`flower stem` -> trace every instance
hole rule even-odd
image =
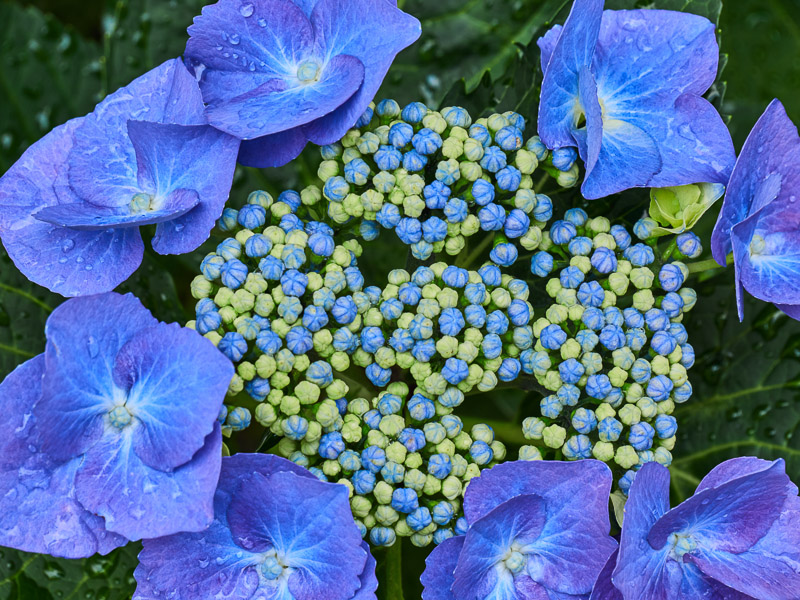
[[[700,261],[695,263],[691,263],[687,265],[690,274],[697,274],[706,272],[718,269],[725,268],[720,265],[713,259],[706,259],[708,260]]]
[[[398,537],[395,542],[388,550],[386,556],[386,568],[387,598],[394,600],[404,600],[403,589],[402,556],[402,538]]]

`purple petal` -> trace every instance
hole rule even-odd
[[[204,444],[207,436],[212,432],[231,379],[235,372],[232,363],[208,340],[191,330],[172,324],[161,323],[138,332],[120,349],[115,361],[113,375],[115,383],[128,396],[125,406],[138,422],[133,435],[133,450],[147,466],[167,472],[189,461]]]
[[[434,548],[426,559],[426,566],[421,578],[421,582],[424,588],[422,596],[423,600],[456,600],[451,590],[455,577],[454,572],[458,564],[460,554],[464,544],[465,536],[455,536],[444,541]]]
[[[361,546],[361,536],[353,520],[349,504],[347,488],[337,484],[331,484],[285,472],[280,472],[267,477],[257,473],[243,479],[228,508],[228,520],[235,542],[249,551],[259,552],[274,548],[286,566],[292,570],[288,580],[288,589],[295,597],[304,598],[331,597],[350,598],[361,586],[359,578],[366,563],[366,554]]]
[[[800,280],[797,275],[800,264],[800,206],[795,197],[785,198],[780,196],[732,228],[737,263],[737,278],[750,294],[762,300],[780,304],[800,304]]]
[[[131,540],[158,537],[184,531],[201,531],[209,526],[213,519],[213,499],[220,472],[222,441],[219,425],[215,424],[214,431],[208,435],[203,446],[189,462],[170,472],[161,471],[147,466],[135,454],[131,435],[126,432],[108,431],[100,441],[87,452],[75,478],[76,498],[89,510],[105,518],[107,529],[121,534]]]
[[[129,277],[140,264],[144,248],[138,231],[105,230],[97,232],[83,232],[51,226],[36,219],[34,213],[42,208],[68,204],[72,207],[77,200],[66,187],[64,194],[57,194],[56,189],[65,187],[58,182],[66,179],[65,162],[72,146],[72,135],[83,119],[76,119],[56,128],[29,148],[23,156],[0,181],[0,236],[9,255],[21,272],[32,281],[64,296],[74,296],[109,291]]]
[[[238,454],[222,458],[222,469],[214,500],[214,520],[207,530],[196,533],[182,533],[144,541],[139,564],[134,574],[137,580],[136,600],[148,600],[171,593],[177,593],[177,599],[193,600],[200,593],[211,597],[234,600],[250,597],[259,585],[258,564],[264,559],[235,544],[227,522],[227,510],[233,496],[239,489],[243,478],[255,473],[267,476],[277,472],[286,471],[308,478],[315,478],[310,472],[285,459],[273,455],[255,454]]]
[[[776,307],[786,314],[788,316],[796,320],[800,320],[800,305],[776,304]]]
[[[511,587],[513,590],[513,577],[510,571],[503,565],[503,561],[514,545],[523,548],[519,551],[527,555],[526,548],[533,544],[541,534],[547,520],[546,500],[536,495],[521,495],[508,500],[471,525],[465,537],[463,548],[454,573],[455,579],[451,590],[456,597],[491,597],[499,594],[496,588],[508,587],[507,579],[511,577]],[[531,556],[527,559],[531,561],[535,558]]]
[[[139,77],[127,86],[115,92],[102,101],[75,132],[75,144],[69,156],[69,183],[80,198],[100,206],[116,207],[129,205],[133,195],[141,191],[138,179],[138,169],[134,147],[129,138],[127,124],[129,120],[146,120],[152,122],[188,125],[201,125],[206,123],[203,111],[203,104],[196,83],[179,59],[172,59]]]
[[[0,384],[0,426],[7,434],[0,441],[0,545],[30,552],[44,553],[69,558],[82,558],[98,553],[105,554],[128,542],[122,537],[106,531],[103,519],[85,510],[73,497],[72,490],[76,470],[80,464],[80,458],[59,465],[37,450],[38,436],[31,410],[41,391],[41,382],[45,364],[44,355],[40,355],[20,366]]]
[[[612,482],[610,471],[604,463],[592,460],[573,462],[520,461],[498,465],[482,473],[480,477],[471,481],[465,496],[464,509],[468,522],[472,524],[504,501],[522,494],[532,494],[543,497],[547,503],[548,520],[543,532],[533,546],[536,556],[529,564],[529,573],[532,578],[551,590],[569,594],[588,594],[598,574],[617,544],[609,535],[608,499]]]
[[[307,144],[307,139],[302,128],[298,127],[276,134],[242,142],[239,151],[238,162],[245,166],[260,168],[267,168],[283,166],[298,157]]]
[[[551,57],[563,29],[563,26],[559,25],[555,25],[549,30],[542,37],[537,40],[537,44],[540,50],[541,69],[543,74],[545,73]]]
[[[82,454],[103,434],[105,414],[115,405],[116,387],[113,377],[114,361],[120,349],[141,329],[155,326],[158,322],[133,295],[108,294],[72,299],[56,308],[48,319],[45,330],[47,344],[45,353],[47,366],[42,386],[42,396],[36,406],[34,413],[41,428],[47,435],[43,441],[43,449],[56,460],[67,460]]]
[[[365,541],[362,541],[361,546],[363,550],[367,553],[367,560],[363,570],[359,577],[361,586],[351,600],[376,600],[375,593],[378,587],[378,580],[375,571],[376,561],[371,552],[369,544]]]
[[[397,8],[396,2],[365,0],[318,0],[310,17],[315,29],[317,51],[328,57],[339,55],[348,55],[357,58],[364,65],[364,82],[353,97],[330,114],[315,121],[304,127],[308,139],[319,145],[330,144],[341,139],[362,115],[374,98],[397,54],[417,40],[421,33],[421,25],[417,19]]]
[[[620,591],[614,586],[611,577],[617,563],[618,550],[615,550],[611,555],[600,573],[595,583],[589,600],[625,600]]]
[[[582,68],[591,66],[600,29],[603,12],[603,0],[576,0],[551,55],[543,78],[538,120],[538,130],[543,141],[550,149],[576,145],[573,134],[578,122],[580,105],[579,96],[579,74]]]
[[[800,176],[797,171],[800,164],[800,139],[796,128],[787,115],[783,105],[777,100],[773,100],[756,124],[747,139],[731,176],[725,200],[712,236],[712,250],[715,260],[722,265],[726,265],[726,257],[732,251],[731,236],[733,226],[759,210],[779,196],[788,196],[800,192]]]
[[[715,467],[703,478],[695,491],[695,494],[724,484],[737,478],[746,476],[770,468],[775,462],[761,459],[754,457],[738,457],[732,459],[726,460]]]
[[[86,231],[99,230],[106,230],[110,227],[118,228],[135,227],[172,220],[194,208],[199,203],[199,197],[195,191],[179,189],[169,194],[162,209],[137,213],[133,213],[123,208],[116,208],[100,207],[89,204],[73,204],[52,206],[41,209],[34,215],[36,219],[53,225]]]
[[[244,139],[251,139],[274,134],[309,123],[316,119],[328,114],[346,102],[361,86],[364,80],[364,66],[358,58],[337,54],[318,67],[321,75],[314,82],[304,83],[297,80],[271,80],[221,104],[211,104],[208,109],[209,122],[216,127]],[[206,75],[207,86],[228,87],[228,77],[219,77],[212,71]]]
[[[652,528],[659,519],[669,511],[669,493],[670,477],[667,469],[656,463],[646,463],[641,469],[632,483],[625,509],[625,515],[617,562],[612,577],[613,584],[620,590],[625,598],[647,598],[653,600],[672,600],[674,592],[679,589],[682,576],[680,568],[675,561],[668,560],[668,547],[656,551],[647,540]]]

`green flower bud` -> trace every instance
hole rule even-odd
[[[589,257],[585,256],[573,256],[570,260],[570,265],[578,268],[585,274],[590,272],[592,268],[591,261]]]
[[[442,482],[438,479],[429,474],[426,477],[426,481],[423,490],[423,494],[428,496],[432,496],[437,494],[441,491],[442,487]]]
[[[610,274],[608,278],[609,286],[614,293],[619,296],[624,296],[627,292],[629,285],[629,279],[627,275],[617,272],[615,272]]]
[[[387,505],[391,503],[393,490],[392,486],[384,481],[380,481],[374,486],[373,494],[378,503],[382,505]],[[376,514],[376,518],[380,519]],[[380,510],[381,506],[377,509]],[[391,508],[390,506],[385,508]]]
[[[458,293],[456,290],[449,288],[444,288],[441,292],[437,294],[436,299],[442,309],[449,308],[453,308],[457,306],[459,298]]]
[[[398,415],[387,415],[382,417],[379,426],[380,431],[387,436],[392,437],[396,437],[405,426],[405,422],[402,416]]]
[[[563,188],[568,188],[575,187],[579,181],[579,169],[577,161],[567,172],[559,171],[556,177],[557,184]]]
[[[453,440],[454,444],[459,451],[465,451],[469,449],[473,442],[471,437],[467,432],[461,431]]]
[[[629,426],[641,422],[641,410],[635,405],[631,404],[627,404],[618,411],[618,419],[624,424]]]
[[[547,293],[550,297],[555,298],[562,291],[563,287],[558,277],[548,280],[545,288]]]
[[[447,382],[440,373],[433,373],[425,378],[423,387],[429,394],[438,396],[444,393],[447,388]]]
[[[563,382],[558,371],[554,370],[550,370],[546,372],[543,378],[542,385],[548,390],[553,392],[557,390],[562,386]]]
[[[688,312],[696,305],[697,299],[697,295],[694,289],[685,287],[682,287],[677,293],[680,295],[684,302],[683,312]]]
[[[371,430],[367,432],[367,440],[366,442],[368,446],[372,445],[377,446],[381,448],[385,448],[389,442],[389,438],[382,432],[378,430]],[[359,427],[359,435],[361,434],[361,430]]]
[[[644,396],[644,390],[640,384],[636,383],[632,383],[628,388],[626,392],[626,401],[630,403],[634,403]]]
[[[469,214],[461,224],[461,234],[468,237],[477,233],[480,229],[480,222],[478,218],[474,214]]]
[[[600,372],[603,368],[602,357],[596,352],[588,352],[583,354],[580,360],[581,364],[584,366],[586,377]]]
[[[493,462],[502,462],[505,457],[507,452],[506,448],[504,444],[498,440],[497,440],[490,444],[493,452]]]
[[[244,289],[255,296],[263,293],[267,291],[269,285],[262,275],[255,273],[249,273],[244,284]]]
[[[383,484],[389,488],[389,498],[388,502],[382,503],[385,505],[378,506],[375,512],[375,520],[382,525],[386,527],[390,527],[398,521],[400,514],[394,509],[388,505],[391,501],[391,491],[392,489],[387,483],[380,481],[373,492],[377,499],[378,493],[377,491],[378,485]]]
[[[639,458],[636,451],[632,446],[625,445],[617,448],[614,457],[615,462],[624,469],[629,469],[638,464]]]
[[[558,304],[565,307],[570,308],[578,305],[577,295],[577,291],[573,289],[561,289],[557,294],[555,299]]]
[[[700,218],[724,193],[725,187],[719,184],[702,183],[698,184],[666,188],[651,188],[650,216],[664,227],[655,228],[654,237],[672,234],[678,234],[692,229]]]
[[[407,195],[403,201],[403,207],[405,216],[413,218],[419,217],[425,209],[426,205],[424,199],[417,195]]]
[[[300,381],[295,388],[294,392],[301,404],[314,404],[319,398],[320,394],[320,390],[318,386],[308,381]]]
[[[559,304],[554,304],[549,307],[546,312],[545,315],[548,321],[555,324],[562,323],[567,320],[568,316],[568,308]]]
[[[608,375],[612,385],[616,387],[621,387],[626,381],[628,376],[628,372],[619,367],[614,367],[609,373]]]
[[[686,369],[683,365],[677,363],[670,365],[669,376],[675,386],[680,386],[684,384],[688,379],[688,375]]]
[[[507,290],[502,288],[495,288],[491,293],[491,298],[493,303],[500,309],[506,309],[510,305],[512,300],[511,296]]]
[[[637,289],[642,290],[648,289],[652,287],[655,277],[654,273],[646,267],[633,268],[630,274],[630,281]]]
[[[466,472],[462,477],[462,481],[466,482],[468,483],[472,479],[477,478],[480,474],[480,467],[474,463],[470,463],[467,468]]]
[[[574,321],[579,321],[582,317],[585,310],[583,306],[579,305],[575,305],[570,307],[568,312],[569,316],[569,320]]]
[[[553,423],[552,425],[545,427],[542,433],[544,444],[551,448],[560,448],[564,443],[566,439],[566,429]]]
[[[445,439],[436,445],[436,449],[437,453],[444,454],[452,457],[455,453],[455,445],[453,441],[449,439]]]
[[[432,374],[432,369],[430,363],[422,363],[416,362],[411,366],[410,370],[412,377],[418,382],[423,381]]]
[[[582,350],[579,343],[574,338],[570,338],[561,346],[560,351],[561,355],[564,360],[571,358],[577,358],[582,355]]]
[[[615,455],[614,447],[612,443],[608,442],[599,441],[594,443],[592,450],[593,457],[603,462],[607,462],[613,459]]]
[[[194,299],[200,299],[209,297],[214,292],[214,285],[203,276],[199,275],[192,280],[191,287],[191,293]]]
[[[391,347],[383,346],[376,351],[375,355],[375,361],[381,368],[390,369],[396,364],[395,351]]]
[[[337,352],[333,352],[328,359],[329,362],[334,370],[338,372],[343,372],[347,370],[350,366],[350,359],[348,355],[344,352],[339,351]]]
[[[615,409],[607,403],[603,403],[595,408],[595,414],[598,422],[608,417],[615,417],[616,413]]]
[[[467,328],[464,332],[464,341],[472,343],[475,347],[480,347],[483,340],[483,335],[479,329],[470,327],[472,328]]]
[[[268,403],[260,403],[255,410],[255,418],[258,423],[265,427],[269,427],[274,424],[277,418],[277,414],[274,407]]]
[[[671,398],[667,398],[669,399],[657,403],[657,414],[662,414],[669,415],[673,413],[675,409],[675,401]]]
[[[457,345],[456,357],[468,363],[472,363],[477,357],[479,353],[479,349],[475,345],[470,342],[464,342],[459,345],[455,338],[450,338],[454,340]],[[446,357],[439,348],[439,344],[437,342],[437,350],[443,357],[448,358],[449,356]]]
[[[287,457],[297,450],[297,443],[289,438],[284,438],[280,440],[276,447],[278,454],[282,456]]]
[[[300,192],[301,200],[302,203],[307,206],[311,206],[321,201],[322,197],[323,197],[321,189],[315,185],[311,185],[306,188]]]
[[[670,451],[674,449],[674,447],[676,440],[676,436],[672,436],[672,437],[662,440],[660,440],[660,446]]]
[[[646,420],[650,420],[654,418],[658,413],[658,409],[657,405],[655,401],[648,397],[643,397],[636,403],[636,407],[641,411],[642,418]]]
[[[273,202],[272,196],[268,193],[264,191],[258,190],[259,191],[254,191],[249,194],[247,199],[247,203],[261,206],[266,209],[270,208]]]
[[[232,397],[240,393],[244,388],[244,382],[242,378],[238,374],[234,374],[233,378],[232,378],[228,388],[227,395]]]
[[[331,384],[327,386],[326,391],[328,397],[334,399],[343,398],[348,394],[349,388],[345,382],[341,380],[334,380]]]
[[[215,304],[220,308],[223,308],[229,305],[234,295],[234,291],[226,287],[221,287],[217,292],[214,299]]]
[[[669,375],[671,366],[667,357],[666,357],[660,355],[655,357],[651,361],[651,371],[656,375]]]
[[[241,362],[237,367],[237,372],[241,378],[245,381],[251,381],[255,377],[256,373],[256,368],[252,363],[248,362]]]
[[[352,362],[356,365],[360,367],[364,368],[373,363],[373,356],[365,351],[361,348],[358,348],[352,355]]]
[[[447,123],[440,113],[436,112],[429,112],[423,119],[422,123],[424,127],[426,127],[441,135],[448,127]]]
[[[333,426],[339,416],[338,408],[333,400],[324,400],[319,406],[317,410],[316,417],[317,422],[322,426],[326,428]]]
[[[535,171],[538,166],[538,160],[535,154],[525,149],[521,149],[517,151],[514,161],[514,163],[522,174],[530,175]]]
[[[632,264],[626,260],[618,260],[617,267],[617,273],[621,273],[627,275],[629,275],[633,268]]]
[[[301,404],[298,398],[294,396],[290,395],[285,395],[282,399],[280,405],[281,412],[285,415],[296,415],[300,412]]]
[[[336,460],[327,460],[322,463],[322,470],[325,475],[330,478],[337,477],[341,472],[341,467],[340,463]]]
[[[462,492],[462,483],[457,477],[450,475],[443,480],[442,485],[442,495],[449,500],[452,500],[461,496]]]
[[[457,168],[458,164],[456,159],[460,158],[464,151],[464,145],[462,141],[451,137],[444,141],[441,151],[443,156],[454,161]]]
[[[354,495],[350,501],[351,509],[354,516],[358,518],[362,518],[368,515],[372,507],[370,502],[365,496]]]
[[[459,344],[457,338],[450,336],[442,336],[436,343],[436,350],[442,358],[449,358],[456,355],[459,350]]]
[[[413,489],[419,493],[422,493],[427,479],[425,474],[415,468],[405,470],[404,483],[406,487]]]
[[[642,289],[633,294],[633,307],[642,312],[645,312],[653,307],[655,301],[651,289]]]

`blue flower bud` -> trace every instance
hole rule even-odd
[[[487,331],[491,334],[504,335],[507,331],[509,326],[509,322],[508,318],[504,312],[500,310],[495,310],[487,316],[486,327]]]
[[[491,202],[481,209],[478,213],[481,229],[485,231],[497,231],[503,229],[506,217],[505,209],[498,205]]]
[[[537,194],[536,199],[536,206],[534,210],[533,216],[537,221],[544,222],[548,221],[552,218],[553,208],[552,200],[548,196],[541,194]]]
[[[399,414],[402,409],[402,399],[398,396],[394,394],[384,394],[380,399],[378,403],[377,408],[382,415]]]
[[[357,350],[359,338],[354,334],[344,327],[336,331],[333,336],[333,341],[332,343],[334,350],[348,353],[349,354]]]
[[[414,135],[414,129],[409,123],[396,123],[392,125],[389,131],[388,138],[391,145],[398,149],[404,148],[406,146],[411,143],[411,141]]]
[[[414,316],[414,317],[409,324],[408,329],[414,339],[416,340],[429,339],[433,334],[433,328],[431,320],[419,314]]]
[[[518,251],[515,245],[510,243],[501,243],[496,246],[493,249],[490,253],[490,260],[499,266],[506,267],[513,265],[518,257]]]
[[[335,243],[332,236],[321,233],[313,233],[308,240],[308,246],[314,254],[318,256],[327,257],[331,256],[333,254],[335,247]]]
[[[237,227],[238,210],[230,208],[225,208],[220,219],[218,221],[218,226],[221,231],[225,232],[233,230]]]
[[[572,384],[576,384],[584,374],[585,370],[584,366],[579,361],[574,358],[570,358],[560,364],[558,368],[561,379],[566,383]]]
[[[406,217],[400,220],[395,229],[396,233],[403,243],[410,245],[421,240],[422,238],[422,228],[421,224],[417,219]]]
[[[427,507],[419,507],[406,517],[406,524],[414,531],[420,531],[432,523],[430,511]]]
[[[201,264],[201,271],[204,277],[210,281],[216,281],[220,276],[222,267],[225,263],[225,259],[222,257],[215,254],[212,254],[205,257]]]
[[[568,250],[571,255],[576,256],[587,256],[592,252],[593,244],[592,240],[583,236],[577,236],[570,240],[568,244]]]
[[[374,385],[379,388],[385,387],[389,382],[391,378],[391,370],[382,368],[377,363],[373,363],[365,368],[365,373],[370,381]]]
[[[670,323],[668,331],[676,340],[680,344],[685,344],[688,340],[688,333],[684,325],[680,323]]]
[[[349,290],[356,293],[362,289],[365,281],[363,276],[358,268],[350,266],[344,269],[343,271]],[[381,297],[379,290],[377,298]]]
[[[518,169],[510,165],[503,168],[497,172],[495,177],[497,182],[497,186],[502,190],[512,192],[518,190],[521,183],[522,175]]]
[[[599,273],[608,274],[614,272],[617,267],[617,259],[615,253],[611,250],[604,247],[600,247],[595,250],[591,258],[591,264]]]
[[[584,352],[589,352],[593,351],[599,342],[599,337],[593,330],[582,330],[576,333],[575,338],[583,351]]]
[[[320,439],[318,450],[318,454],[323,458],[331,460],[336,460],[345,449],[345,443],[340,432],[331,432],[323,435]]]
[[[382,330],[378,327],[367,327],[362,330],[361,337],[361,347],[367,352],[372,354],[385,344],[385,339]]]
[[[224,286],[233,290],[237,289],[244,284],[248,274],[248,269],[246,265],[237,259],[232,259],[225,262],[221,269],[221,280]]]
[[[227,332],[218,343],[218,349],[233,362],[240,362],[248,350],[247,342],[243,336],[237,332]]]
[[[354,451],[348,449],[339,455],[338,460],[343,470],[351,472],[358,471],[361,467],[361,463],[359,455]]]
[[[550,230],[550,237],[554,244],[561,245],[567,244],[571,239],[577,235],[577,231],[575,225],[567,221],[560,220],[553,223]]]
[[[599,335],[600,343],[611,351],[616,350],[626,345],[626,336],[624,331],[619,326],[611,325],[606,325],[601,331]]]
[[[647,342],[647,336],[644,330],[639,328],[634,328],[627,331],[625,335],[626,341],[626,345],[634,352],[638,352],[644,347]]]
[[[651,367],[649,362],[645,359],[640,358],[635,360],[630,370],[631,376],[636,383],[642,384],[648,382],[651,376]]]
[[[405,283],[399,287],[398,298],[405,306],[416,306],[419,302],[422,296],[422,292],[418,285],[411,283]]]
[[[385,117],[389,119],[393,119],[401,115],[400,105],[394,100],[390,99],[384,99],[378,103],[375,109],[375,113],[380,117]]]
[[[585,309],[581,318],[582,322],[588,329],[599,331],[606,325],[604,314],[602,310],[593,306]]]
[[[368,411],[362,417],[365,423],[372,429],[378,429],[382,416],[378,410],[373,409]]]
[[[446,501],[440,501],[433,507],[432,516],[433,522],[439,525],[447,525],[452,520],[455,515],[455,510],[450,502]]]
[[[587,434],[595,430],[597,425],[597,421],[594,411],[581,407],[576,410],[572,418],[572,425],[575,429],[577,431],[582,434]]]
[[[615,240],[618,250],[624,251],[630,247],[632,240],[630,235],[622,225],[612,225],[610,229],[610,233]]]
[[[687,381],[681,385],[674,388],[672,394],[674,399],[676,403],[682,403],[687,401],[691,398],[693,391],[691,383]]]
[[[599,439],[605,442],[614,442],[618,440],[623,430],[623,424],[615,418],[611,417],[606,417],[599,422],[597,427]]]
[[[401,315],[403,311],[403,304],[397,298],[391,298],[382,302],[380,306],[380,311],[384,319],[392,321],[398,319]]]
[[[562,270],[559,277],[561,284],[564,288],[572,289],[578,288],[584,280],[584,275],[581,270],[574,266],[569,266]],[[580,286],[588,291],[589,285]],[[599,304],[589,304],[595,306],[599,306]],[[598,286],[597,282],[591,282]],[[583,296],[588,296],[585,292]],[[591,298],[591,294],[588,294],[589,298]],[[600,293],[602,294],[602,289],[600,289]],[[602,298],[599,303],[602,304]]]
[[[577,151],[572,147],[565,147],[553,150],[552,155],[552,163],[555,168],[561,171],[569,171],[577,159]]]
[[[658,402],[668,399],[671,392],[672,392],[674,385],[672,381],[666,375],[657,375],[650,380],[646,389],[647,396]]]
[[[545,348],[551,350],[558,350],[567,341],[567,335],[559,325],[551,324],[543,329],[540,336],[540,341]]]
[[[352,475],[351,480],[355,493],[361,495],[365,495],[371,493],[375,487],[376,479],[375,474],[366,470],[359,470]]]
[[[619,479],[618,483],[619,489],[627,496],[634,479],[635,479],[636,473],[634,470],[629,470]]]
[[[670,323],[668,315],[662,310],[654,308],[649,310],[645,313],[645,321],[648,328],[649,329],[654,332],[668,329]]]
[[[624,309],[623,314],[625,325],[630,328],[643,328],[645,325],[645,321],[644,317],[640,311],[635,308],[632,307]]]
[[[460,517],[456,522],[454,529],[455,535],[465,535],[468,530],[469,526],[465,517]]]
[[[483,283],[487,286],[491,286],[493,287],[501,285],[502,281],[502,272],[496,265],[486,264],[479,269],[478,271]]]
[[[224,425],[235,431],[240,431],[245,429],[251,424],[251,414],[248,409],[241,407],[234,407],[228,414]]]
[[[486,311],[482,306],[476,305],[469,305],[464,309],[464,313],[467,323],[474,327],[480,328],[484,326],[486,322]]]
[[[644,422],[640,422],[632,425],[628,436],[628,440],[631,446],[638,451],[649,450],[652,446],[653,440],[655,433],[654,428],[648,423]]]
[[[205,334],[218,329],[222,326],[222,319],[218,311],[212,310],[197,315],[196,326],[197,331],[201,334]]]
[[[448,227],[446,222],[436,216],[432,216],[422,223],[422,229],[423,237],[428,243],[433,243],[444,240],[447,236]]]
[[[299,297],[304,294],[308,283],[308,277],[303,273],[295,269],[289,269],[283,273],[280,280],[283,293],[288,296],[295,296]]]
[[[274,332],[268,329],[262,329],[259,333],[256,339],[256,345],[263,354],[270,355],[274,355],[279,351],[283,344],[281,338]]]
[[[294,415],[283,421],[282,426],[282,430],[285,436],[294,440],[300,440],[304,438],[308,430],[309,424],[305,418],[297,415]]]
[[[443,406],[448,408],[452,408],[460,405],[464,399],[464,394],[458,388],[452,387],[448,387],[442,395],[437,398],[438,402]]]
[[[412,396],[408,403],[408,411],[412,419],[419,421],[427,421],[431,419],[435,416],[435,405],[431,400],[422,395],[417,393]]]
[[[677,420],[673,416],[661,414],[656,417],[655,422],[655,429],[656,433],[660,439],[666,439],[675,435],[678,429]]]
[[[436,478],[441,480],[446,478],[452,470],[452,463],[449,455],[443,454],[433,454],[428,460],[428,473]]]
[[[540,402],[540,411],[543,416],[551,419],[555,419],[560,415],[563,408],[563,405],[559,398],[555,395],[550,395],[543,398]]]
[[[504,232],[508,237],[513,239],[518,238],[526,234],[530,227],[530,219],[522,210],[514,208],[510,212],[505,219]]]
[[[518,299],[513,299],[506,311],[509,319],[514,326],[518,327],[526,325],[530,322],[532,315],[527,303]]]
[[[284,270],[285,266],[281,260],[272,256],[268,256],[259,261],[259,269],[266,280],[279,280]]]
[[[604,309],[604,316],[607,324],[616,326],[621,327],[624,323],[624,318],[623,314],[621,310],[614,306],[609,306]]]
[[[583,209],[577,208],[572,208],[565,211],[564,219],[572,223],[577,227],[585,225],[588,220],[588,214]]]
[[[466,362],[460,359],[453,357],[447,359],[441,373],[445,380],[452,385],[456,385],[468,377],[469,371],[468,366]]]
[[[655,229],[658,225],[653,219],[647,218],[642,218],[635,223],[633,229],[634,234],[641,240],[647,240],[653,236]]]
[[[422,155],[430,155],[435,153],[438,149],[442,147],[442,139],[439,134],[428,128],[423,128],[413,136],[412,141],[415,150]]]
[[[592,444],[589,438],[585,435],[577,435],[569,438],[562,448],[564,457],[570,460],[587,459],[592,457]]]
[[[507,166],[507,158],[505,153],[497,146],[490,146],[485,149],[484,155],[480,162],[481,167],[488,172],[496,173]]]
[[[332,369],[329,363],[322,361],[312,362],[306,371],[306,379],[311,382],[321,387],[327,387],[333,380],[333,374]]]
[[[393,332],[388,344],[397,352],[408,352],[415,344],[414,339],[406,329],[398,329]]]
[[[442,116],[450,127],[456,127],[467,128],[471,123],[471,118],[466,109],[459,107],[447,107],[441,110]]]
[[[324,196],[329,200],[335,202],[342,202],[349,193],[350,189],[349,185],[343,177],[339,176],[335,176],[327,180],[324,186],[323,191]]]
[[[439,328],[442,334],[450,336],[456,336],[461,332],[465,325],[465,321],[461,311],[455,308],[448,308],[443,310],[439,317],[438,322]]]
[[[596,374],[588,377],[585,388],[586,393],[591,397],[601,400],[603,399],[611,392],[612,386],[608,376],[604,374]]]
[[[494,457],[492,449],[486,442],[480,441],[475,441],[471,444],[469,453],[475,463],[482,467],[492,461]]]
[[[506,126],[498,131],[495,135],[494,141],[501,149],[507,152],[514,152],[522,148],[523,140],[523,135],[520,130],[513,126]]]
[[[520,361],[515,358],[505,358],[502,362],[497,372],[497,378],[504,382],[509,382],[514,380],[518,377],[521,370],[521,366]]]
[[[375,527],[371,529],[369,534],[371,543],[375,546],[382,547],[390,547],[396,542],[396,534],[394,529],[385,527]]]
[[[227,238],[216,247],[216,253],[227,261],[241,257],[241,244],[235,238]]]
[[[337,323],[344,325],[350,324],[355,318],[358,312],[358,310],[355,302],[351,296],[345,296],[343,297],[337,298],[331,310],[331,315],[333,316]]]
[[[688,258],[694,259],[699,258],[703,251],[703,249],[700,238],[692,232],[686,232],[677,236],[676,240],[678,249],[681,254]]]
[[[367,127],[372,119],[374,112],[372,108],[368,106],[365,111],[358,120],[355,125],[356,128],[360,128]]]
[[[304,230],[304,223],[296,215],[292,214],[287,214],[282,217],[279,224],[280,228],[284,230],[284,232],[289,233],[296,230]]]
[[[695,361],[695,352],[693,347],[689,343],[685,343],[680,345],[682,352],[681,365],[688,369],[694,365]]]
[[[655,256],[651,247],[641,243],[639,243],[630,247],[624,251],[623,256],[628,260],[636,267],[641,267],[646,266],[654,262]]]
[[[306,258],[304,250],[300,247],[289,244],[284,247],[281,255],[281,259],[287,269],[299,269],[305,264]]]
[[[653,336],[651,340],[651,347],[656,354],[667,356],[674,351],[678,344],[674,337],[666,331],[657,331]]]
[[[662,266],[658,276],[662,289],[668,292],[675,292],[680,289],[684,282],[684,277],[679,267],[674,264],[670,263]]]
[[[311,332],[304,327],[293,327],[287,334],[285,340],[287,348],[295,355],[301,355],[307,353],[313,348],[313,344]]]
[[[259,205],[249,204],[244,206],[239,210],[237,219],[240,225],[246,229],[255,230],[263,227],[266,222],[266,209]]]
[[[421,171],[425,168],[428,162],[428,158],[425,156],[420,154],[415,150],[410,150],[403,155],[403,167],[409,172],[413,173]]]
[[[423,190],[423,195],[426,201],[426,205],[430,210],[439,209],[443,209],[451,195],[451,191],[449,187],[440,181],[435,181],[431,184],[426,186]]]
[[[369,446],[363,450],[360,457],[362,468],[372,473],[379,473],[386,463],[386,455],[384,450],[377,446]]]
[[[398,441],[404,445],[409,452],[416,452],[424,448],[427,442],[423,431],[419,429],[409,428],[403,429],[398,437]]]
[[[469,132],[470,137],[478,141],[485,147],[492,143],[492,136],[488,129],[483,125],[479,124],[475,124],[470,127]]]
[[[399,168],[402,163],[403,155],[395,146],[382,146],[373,156],[377,167],[383,171],[390,172]],[[401,140],[398,136],[397,141]]]
[[[416,491],[410,488],[398,488],[393,491],[391,505],[396,511],[407,514],[416,510],[419,506],[419,499]]]
[[[426,105],[420,102],[414,102],[407,105],[402,111],[401,115],[403,120],[409,123],[415,124],[421,122],[427,114],[428,108]]]

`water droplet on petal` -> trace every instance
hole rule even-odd
[[[74,248],[75,244],[74,240],[67,238],[62,242],[62,246],[61,247],[63,252],[68,252]]]
[[[241,5],[240,11],[241,15],[246,18],[251,17],[254,12],[254,5],[249,3]]]
[[[238,45],[240,41],[240,37],[239,34],[232,34],[229,36],[229,40],[232,45]]]
[[[90,336],[87,341],[87,348],[90,358],[96,358],[99,352],[99,344],[96,338]]]
[[[267,23],[265,19],[261,18],[259,18],[258,21],[259,26],[263,28],[267,26]]]

